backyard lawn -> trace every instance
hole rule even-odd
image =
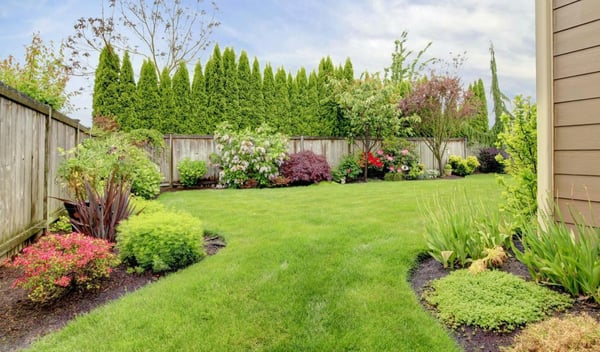
[[[470,201],[482,201],[495,208],[501,191],[492,175],[474,175],[463,179],[407,182],[375,182],[343,185],[323,184],[316,186],[272,189],[190,191],[162,194],[159,199],[166,206],[190,213],[202,219],[207,230],[224,236],[229,245],[217,254],[77,319],[60,331],[31,346],[34,351],[402,351],[458,351],[454,341],[434,318],[422,309],[408,282],[409,272],[419,254],[426,249],[422,235],[426,220],[423,206],[436,197],[448,197],[453,194],[467,194]]]

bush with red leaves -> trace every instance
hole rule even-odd
[[[292,185],[306,185],[314,183],[318,183],[325,180],[330,181],[332,178],[331,170],[324,156],[317,155],[311,151],[304,151],[290,155],[288,160],[285,161],[281,167],[281,172],[285,177],[290,179]]]

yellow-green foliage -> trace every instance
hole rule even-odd
[[[133,196],[130,198],[130,202],[133,206],[136,214],[138,213],[149,214],[153,214],[166,211],[166,209],[163,204],[156,200],[148,200],[141,197]]]
[[[515,339],[514,345],[509,348],[504,348],[503,351],[508,352],[524,352],[539,351],[568,352],[591,352],[600,351],[600,324],[595,320],[586,314],[579,316],[568,316],[561,318],[554,318],[529,326],[522,331]]]
[[[431,284],[431,290],[424,293],[424,300],[437,309],[439,318],[451,327],[457,327],[462,324],[479,327],[485,330],[510,331],[531,322],[539,321],[556,310],[560,310],[572,305],[568,296],[560,294],[505,272],[495,271],[485,271],[475,275],[466,270],[457,270]]]
[[[164,211],[134,216],[120,223],[118,227],[117,244],[120,258],[130,266],[134,267],[138,266],[156,272],[177,270],[197,262],[204,257],[203,238],[203,227],[200,220],[186,213]]]
[[[470,175],[474,172],[476,168],[480,166],[479,162],[475,156],[470,156],[465,159],[459,156],[451,155],[448,160],[448,164],[452,167],[452,173],[459,176],[465,176]]]

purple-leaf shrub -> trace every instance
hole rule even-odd
[[[111,252],[112,244],[105,240],[93,238],[79,233],[72,233],[67,235],[49,234],[45,235],[32,245],[27,247],[11,261],[7,261],[7,266],[23,269],[23,274],[14,281],[12,286],[27,289],[29,298],[34,302],[44,303],[57,298],[74,288],[90,289],[99,287],[98,281],[109,276],[113,268],[120,263],[117,257]]]
[[[285,177],[289,178],[292,184],[301,185],[305,185],[313,183],[318,183],[325,180],[330,181],[332,178],[331,170],[324,156],[317,155],[311,151],[303,151],[289,156],[289,159],[284,162],[281,168],[281,172]]]
[[[489,147],[485,148],[481,148],[477,157],[480,164],[479,168],[480,172],[485,173],[504,173],[504,165],[497,160],[496,157],[499,153],[504,159],[508,158],[508,154],[504,151],[500,149],[493,147]]]

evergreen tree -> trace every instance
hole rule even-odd
[[[240,120],[239,113],[240,107],[239,103],[238,80],[238,70],[236,62],[235,51],[231,48],[226,48],[223,54],[224,89],[224,94],[226,98],[226,101],[224,113],[224,118],[231,123],[231,125],[235,128],[239,129],[240,125]]]
[[[290,99],[291,107],[291,111],[290,118],[292,122],[293,130],[293,135],[309,135],[309,124],[310,122],[307,118],[307,108],[310,103],[308,100],[308,82],[305,68],[301,67],[297,72],[292,87]]]
[[[119,96],[118,100],[121,108],[117,120],[123,131],[129,131],[136,128],[137,123],[135,114],[136,96],[136,85],[134,79],[134,74],[133,69],[128,52],[125,51],[120,72],[119,85]]]
[[[272,125],[277,131],[288,135],[290,131],[290,112],[289,91],[287,78],[287,74],[284,68],[280,66],[275,75],[275,121]]]
[[[189,72],[185,63],[181,62],[173,76],[172,85],[174,104],[173,118],[177,121],[175,133],[186,134],[193,134],[193,128],[192,113],[191,94]]]
[[[476,107],[477,111],[474,118],[468,120],[464,134],[471,141],[486,145],[490,143],[488,136],[489,134],[487,102],[484,85],[482,79],[479,79],[469,86],[468,90],[472,93],[472,105]]]
[[[319,105],[320,135],[323,136],[334,136],[336,127],[337,117],[337,110],[332,91],[329,85],[330,80],[334,78],[335,72],[334,66],[330,57],[328,56],[327,58],[323,58],[320,62],[318,72],[318,83]]]
[[[306,104],[304,112],[304,119],[307,121],[306,132],[305,134],[311,136],[324,136],[321,127],[321,122],[319,116],[319,97],[318,88],[319,82],[318,77],[314,69],[309,76],[307,89],[306,96]]]
[[[207,104],[206,85],[201,63],[199,60],[195,66],[191,94],[191,113],[192,117],[189,125],[190,133],[199,134],[212,134],[215,130],[209,130],[207,122]]]
[[[211,134],[215,131],[217,124],[225,120],[225,109],[226,101],[224,77],[223,62],[220,50],[217,43],[214,48],[212,56],[206,65],[205,72],[206,91],[207,101],[207,107],[206,128]]]
[[[264,110],[265,110],[264,117],[264,121],[271,126],[275,127],[277,123],[277,110],[276,103],[275,83],[273,71],[271,66],[268,63],[265,67],[263,77],[263,84]]]
[[[180,133],[180,121],[175,113],[175,101],[171,78],[168,69],[164,68],[161,73],[159,88],[160,101],[158,118],[160,122],[158,123],[159,128],[156,128],[164,134],[171,133]]]
[[[497,135],[502,131],[502,125],[500,117],[505,113],[511,115],[506,106],[506,101],[509,100],[507,96],[502,93],[499,87],[499,83],[498,79],[494,48],[493,49],[493,44],[490,44],[490,56],[491,54],[490,67],[492,76],[491,87],[491,93],[493,101],[495,122],[492,129],[493,139],[495,140]]]
[[[102,50],[100,54],[98,67],[95,74],[92,109],[92,117],[102,116],[106,117],[117,118],[120,112],[119,95],[119,57],[111,46],[107,45]]]
[[[256,56],[253,61],[251,77],[250,88],[250,94],[251,92],[250,100],[252,105],[252,109],[249,116],[248,123],[250,127],[256,128],[260,126],[264,121],[265,115],[265,106],[263,94],[263,85],[261,72],[259,63]]]
[[[354,72],[352,63],[350,59],[351,58],[347,58],[344,65],[344,72],[343,77],[346,81],[350,82],[354,81]]]
[[[242,129],[250,126],[254,107],[253,108],[252,91],[252,75],[247,53],[242,51],[238,60],[238,68],[237,81],[239,105],[239,127]]]
[[[136,109],[135,113],[137,118],[138,124],[132,128],[138,129],[141,128],[161,130],[160,121],[160,97],[157,78],[153,63],[146,59],[142,65],[137,88]]]

